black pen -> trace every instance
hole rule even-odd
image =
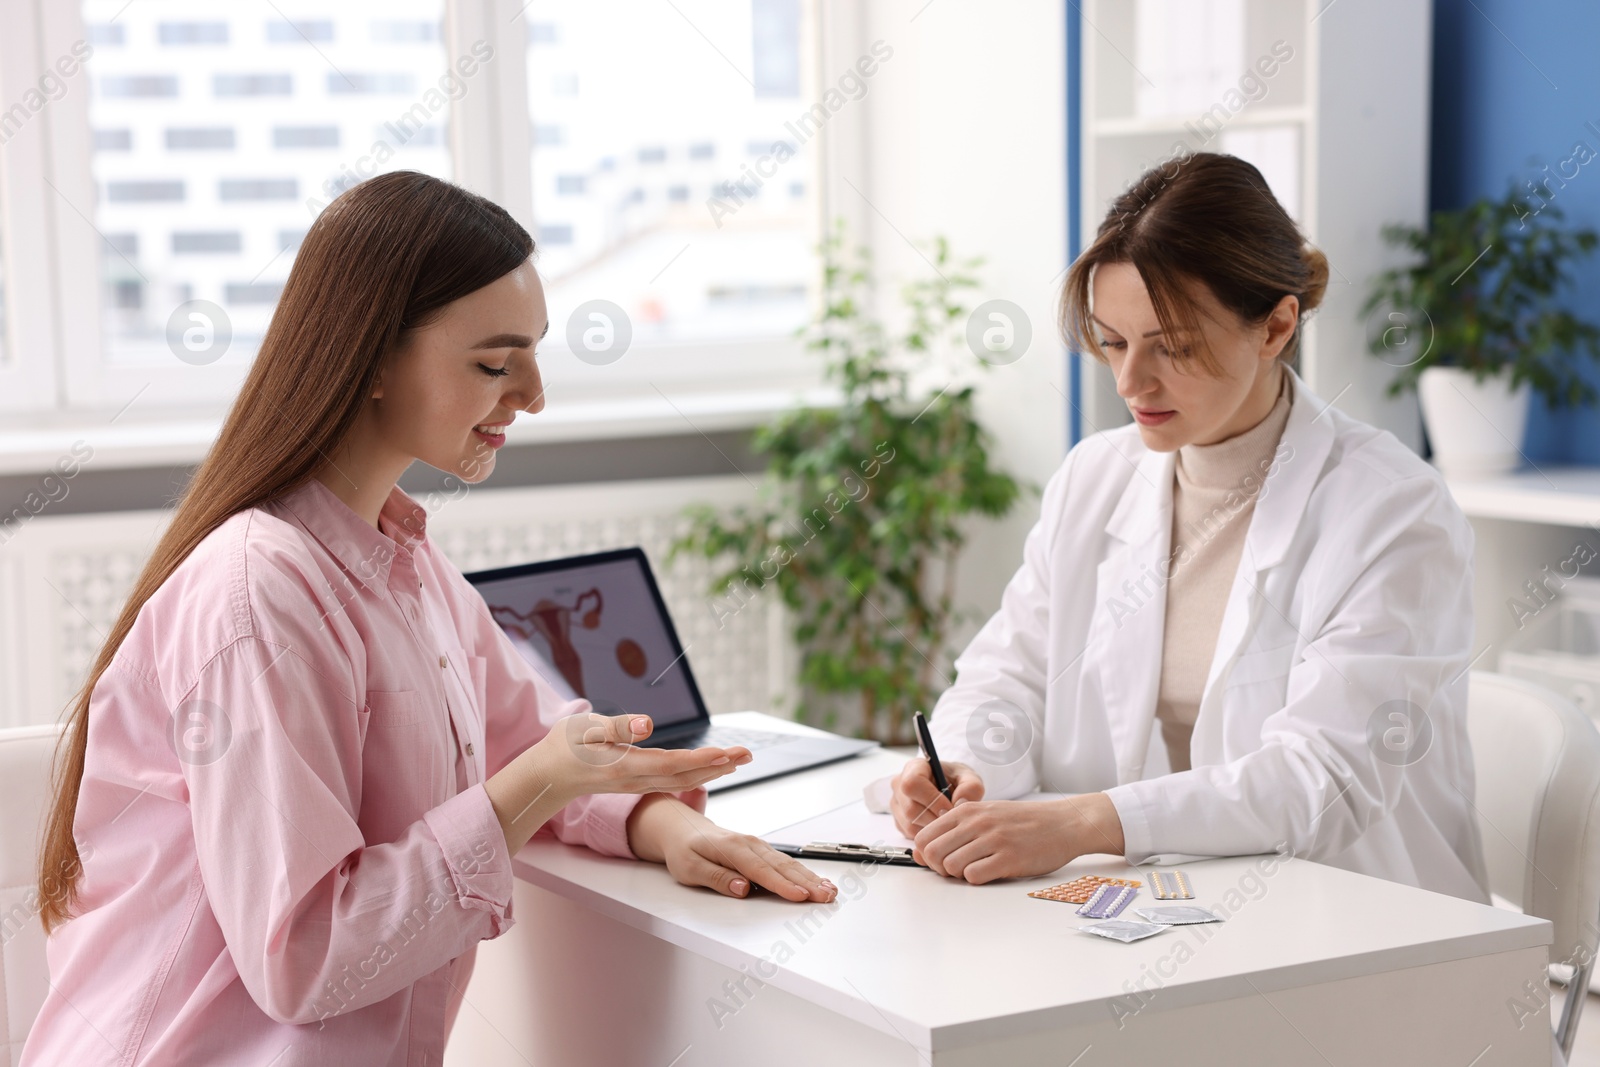
[[[774,850],[796,858],[847,860],[905,866],[925,866],[912,859],[912,849],[901,847],[852,843],[812,842],[803,846],[783,844],[770,844]]]
[[[933,779],[937,789],[947,800],[953,800],[953,789],[946,776],[933,742],[927,720],[923,712],[919,710],[914,716],[919,746],[924,757],[928,760]]]

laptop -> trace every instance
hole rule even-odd
[[[566,700],[586,698],[597,712],[610,715],[637,713],[650,715],[655,730],[640,747],[677,748],[745,746],[753,753],[751,762],[707,784],[708,791],[720,791],[848,758],[877,747],[877,742],[830,735],[825,737],[713,725],[689,662],[642,548],[634,547],[475,572],[467,576],[514,647]]]

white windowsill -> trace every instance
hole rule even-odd
[[[719,432],[753,428],[776,414],[802,404],[823,405],[838,403],[838,391],[825,387],[807,389],[682,393],[669,400],[659,394],[604,401],[569,402],[518,418],[508,433],[507,445],[517,445]],[[13,428],[0,429],[0,475],[44,474],[64,458],[71,459],[74,442],[83,441],[93,450],[92,458],[80,461],[83,470],[100,470],[198,464],[212,445],[221,426],[221,414],[209,417],[179,416],[159,421],[122,419],[111,423],[111,416],[88,413],[30,427],[19,427],[10,419]]]
[[[1477,479],[1449,477],[1447,483],[1458,504],[1467,516],[1558,525],[1582,526],[1600,523],[1600,467],[1548,465],[1543,467]]]

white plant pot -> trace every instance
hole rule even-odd
[[[1434,463],[1446,476],[1479,477],[1508,473],[1522,465],[1522,446],[1528,418],[1529,390],[1525,381],[1515,391],[1509,388],[1509,374],[1501,374],[1476,383],[1471,373],[1460,368],[1440,366],[1423,369],[1418,382],[1419,402],[1432,449]]]

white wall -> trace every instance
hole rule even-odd
[[[979,414],[997,443],[992,456],[1000,467],[1041,487],[1066,453],[1068,429],[1064,349],[1055,330],[1056,298],[1067,260],[1065,6],[1054,0],[1012,0],[1000,5],[965,0],[914,0],[866,5],[836,0],[826,5],[828,46],[821,73],[824,84],[871,43],[880,39],[894,49],[861,101],[841,111],[827,171],[828,211],[851,220],[852,233],[870,238],[883,280],[929,274],[929,267],[907,243],[945,235],[957,256],[983,255],[985,289],[972,300],[1005,298],[1023,307],[1031,322],[1033,341],[1022,359],[979,376]],[[1038,497],[1028,493],[1006,521],[978,523],[959,566],[958,602],[979,616],[960,633],[957,650],[992,611],[1021,558],[1022,540],[1038,515]],[[884,285],[884,297],[894,300],[899,286]]]

